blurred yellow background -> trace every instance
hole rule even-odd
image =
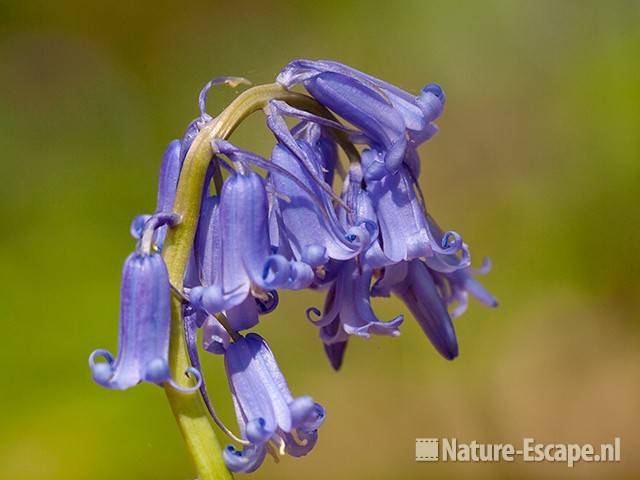
[[[459,231],[471,246],[477,264],[487,254],[495,266],[483,282],[501,301],[496,311],[474,302],[456,324],[462,355],[451,364],[439,357],[412,319],[405,320],[402,337],[351,341],[341,373],[330,370],[315,330],[304,318],[305,306],[323,304],[318,294],[285,294],[279,311],[265,318],[258,330],[268,339],[295,394],[311,394],[329,411],[317,448],[308,458],[267,462],[252,478],[360,479],[487,478],[639,478],[640,349],[640,225],[640,2],[634,1],[342,2],[107,2],[3,0],[0,4],[0,222],[1,297],[0,478],[10,480],[191,479],[195,477],[162,390],[148,384],[120,393],[93,385],[86,358],[95,347],[116,349],[119,278],[123,260],[135,245],[127,230],[133,215],[153,210],[160,157],[168,141],[179,136],[196,113],[197,92],[206,81],[217,75],[244,75],[256,83],[270,82],[286,62],[299,57],[337,59],[415,92],[428,82],[440,82],[448,96],[440,133],[421,150],[425,164],[423,184],[430,209],[444,226]],[[415,437],[457,437],[460,441],[519,442],[526,436],[545,442],[607,442],[622,437],[622,463],[565,465],[514,462],[486,464],[415,463]],[[220,357],[205,358],[212,399],[228,423],[234,420]],[[258,115],[240,129],[233,141],[267,154],[271,142]],[[237,92],[221,89],[211,94],[210,111],[220,110]],[[395,301],[375,302],[381,319],[405,309]]]

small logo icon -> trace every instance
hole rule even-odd
[[[416,454],[416,461],[425,462],[438,460],[438,446],[439,440],[435,438],[417,438],[415,450]]]

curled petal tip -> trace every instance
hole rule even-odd
[[[185,375],[189,376],[193,376],[196,380],[196,384],[190,387],[184,387],[176,383],[173,379],[169,378],[169,383],[174,389],[183,393],[190,394],[195,392],[201,388],[203,380],[202,375],[199,370],[193,367],[189,367],[185,372]]]
[[[245,447],[242,451],[238,450],[232,445],[227,445],[223,451],[223,459],[228,469],[235,473],[250,473],[256,470],[262,463],[266,454],[266,448],[263,446],[257,446],[253,445]]]
[[[292,427],[296,428],[304,422],[313,411],[315,406],[315,402],[313,400],[310,396],[301,396],[292,400],[289,404],[289,409],[291,413],[292,423]]]
[[[312,267],[317,267],[323,265],[327,262],[329,258],[327,254],[327,250],[324,246],[316,244],[312,244],[306,246],[302,254],[302,261],[306,263]]]
[[[289,277],[291,269],[289,261],[281,255],[276,254],[268,257],[263,267],[262,278],[264,280],[265,284],[276,288],[285,284]]]
[[[441,242],[441,246],[448,251],[451,251],[451,253],[454,253],[462,248],[463,244],[462,238],[457,232],[453,231],[448,231],[444,233]]]
[[[311,432],[317,430],[323,422],[325,417],[325,410],[323,406],[315,402],[310,396],[302,396],[296,398],[289,403],[289,407],[292,419],[292,428],[305,432]]]
[[[202,306],[206,312],[212,315],[222,311],[224,308],[224,297],[222,289],[219,285],[212,285],[205,288],[202,293],[201,302]]]
[[[96,363],[92,368],[92,375],[94,380],[99,384],[105,384],[109,382],[113,375],[113,368],[111,364],[106,362]]]
[[[422,91],[425,94],[429,93],[434,95],[440,99],[444,99],[444,92],[440,85],[436,83],[430,83],[423,88]]]
[[[151,215],[143,214],[145,215],[137,215],[132,221],[130,225],[130,233],[134,239],[139,239],[142,237],[144,226],[151,217]]]
[[[246,437],[251,443],[260,445],[266,443],[269,439],[274,433],[274,429],[268,428],[266,420],[263,418],[258,418],[252,420],[248,422],[245,429]]]
[[[204,287],[200,286],[196,286],[188,290],[188,297],[189,301],[193,306],[197,308],[201,305],[204,291]]]
[[[152,383],[161,383],[165,381],[170,375],[169,368],[167,363],[164,359],[160,358],[155,358],[148,362],[146,366],[144,379]]]
[[[315,323],[321,319],[321,318],[314,319],[313,316],[322,317],[322,313],[318,308],[314,307],[311,307],[307,308],[305,313],[307,318],[311,323]]]
[[[92,372],[92,376],[95,382],[106,387],[113,375],[114,371],[113,365],[114,359],[112,355],[108,350],[98,349],[91,353],[89,357],[89,366]],[[95,362],[98,357],[104,358],[105,362]]]

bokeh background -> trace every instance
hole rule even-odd
[[[323,303],[315,294],[285,295],[282,307],[264,320],[258,330],[269,339],[295,394],[311,394],[329,410],[318,447],[309,458],[267,462],[252,478],[362,479],[483,478],[639,478],[640,376],[640,226],[640,2],[634,1],[343,2],[108,2],[3,0],[0,4],[0,313],[2,386],[0,392],[0,478],[16,480],[191,479],[195,477],[162,390],[146,384],[125,392],[106,391],[91,383],[86,357],[96,347],[116,348],[119,280],[122,261],[134,246],[127,229],[133,215],[153,210],[159,159],[168,140],[179,136],[196,113],[197,91],[211,77],[224,74],[243,75],[258,83],[271,82],[280,67],[295,57],[330,58],[345,62],[413,91],[434,80],[444,86],[448,99],[439,135],[422,148],[425,164],[423,184],[431,211],[446,227],[458,230],[470,244],[477,263],[487,254],[495,266],[484,282],[501,302],[496,311],[475,303],[456,323],[462,355],[451,364],[439,357],[413,321],[406,319],[402,337],[352,341],[341,373],[331,371],[313,327],[304,320],[304,307]],[[572,469],[560,464],[439,464],[414,462],[415,437],[444,437],[499,443],[533,437],[542,442],[606,442],[622,437],[622,462],[615,464],[581,464]],[[214,402],[229,423],[234,418],[219,357],[205,360]],[[235,142],[267,154],[271,142],[258,115],[239,130]],[[209,110],[220,110],[238,92],[216,90]],[[405,309],[392,301],[375,302],[382,319]]]

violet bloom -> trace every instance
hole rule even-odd
[[[290,250],[294,256],[313,267],[321,266],[330,259],[343,260],[355,257],[360,251],[361,245],[349,239],[352,232],[345,231],[339,223],[329,197],[318,187],[298,162],[294,154],[288,148],[277,144],[272,153],[272,162],[298,177],[314,194],[315,198],[309,195],[289,178],[274,172],[270,176],[273,187],[279,196],[273,216],[278,225],[279,247]],[[322,165],[316,151],[305,140],[297,140],[299,147],[311,161],[318,176],[322,174]]]
[[[224,303],[222,265],[223,246],[222,241],[222,226],[220,222],[220,196],[209,196],[209,192],[206,188],[201,203],[201,211],[193,251],[194,261],[190,268],[189,275],[196,278],[190,278],[189,300],[196,309],[196,325],[201,327],[207,316],[225,310],[231,326],[236,330],[243,330],[255,326],[258,322],[260,314],[267,313],[273,309],[277,303],[277,294],[271,291],[267,292],[259,292],[255,289],[238,302]],[[211,175],[207,175],[205,185],[211,181]]]
[[[363,131],[373,146],[379,148],[384,154],[384,165],[390,173],[396,171],[402,162],[407,146],[407,140],[405,134],[406,127],[401,115],[392,105],[388,103],[384,96],[374,89],[352,77],[329,71],[313,77],[305,81],[305,88],[314,98]]]
[[[250,295],[259,296],[277,288],[299,289],[308,286],[314,277],[310,267],[300,262],[292,262],[281,255],[272,254],[269,237],[268,214],[268,199],[264,181],[259,175],[238,163],[239,172],[231,174],[224,183],[218,206],[217,200],[211,199],[206,202],[201,219],[208,234],[199,235],[196,254],[206,283],[204,291],[199,291],[199,296],[190,299],[196,307],[203,307],[210,315],[223,311],[229,312],[246,302],[244,306],[258,308]],[[239,323],[233,322],[233,326],[238,329],[250,328],[251,324],[242,324],[244,316],[238,315]]]
[[[429,84],[416,96],[374,77],[337,62],[327,61],[295,60],[284,67],[278,76],[277,81],[287,87],[303,82],[309,93],[321,103],[363,131],[365,139],[362,143],[367,143],[382,156],[387,171],[391,173],[395,172],[404,159],[407,149],[413,149],[430,138],[437,132],[437,128],[433,123],[442,113],[445,101],[444,93],[437,84]]]
[[[335,369],[339,369],[344,351],[343,345],[351,335],[368,338],[372,335],[382,335],[397,336],[401,333],[398,328],[403,321],[403,316],[399,315],[388,321],[382,321],[378,319],[373,311],[370,300],[372,273],[371,269],[359,270],[354,260],[343,262],[336,280],[328,291],[322,315],[318,309],[312,307],[307,310],[307,315],[310,321],[320,328],[320,337],[324,344],[330,360]],[[313,319],[311,315],[321,315],[319,319]]]
[[[403,300],[431,342],[441,355],[447,359],[451,360],[458,356],[458,346],[455,331],[447,308],[447,304],[436,284],[430,271],[422,260],[415,260],[408,262],[402,262],[386,269],[383,278],[376,283],[372,293],[377,296],[388,296],[391,292]]]
[[[366,186],[380,227],[382,250],[392,263],[424,257],[433,268],[445,271],[452,271],[469,266],[469,256],[468,249],[458,234],[452,231],[443,233],[430,224],[424,208],[415,191],[415,183],[406,167],[402,165],[397,173],[387,175],[379,181],[371,181]],[[461,257],[456,256],[458,252],[462,253]]]
[[[170,324],[170,289],[167,270],[162,258],[158,253],[148,255],[135,252],[126,259],[122,275],[120,319],[118,355],[116,359],[106,350],[96,350],[90,356],[89,363],[95,381],[106,388],[117,389],[127,389],[143,381],[159,384],[168,382],[176,389],[187,392],[198,390],[201,380],[200,372],[192,367],[186,371],[197,379],[197,385],[188,388],[180,386],[171,378],[168,363]],[[97,357],[103,357],[107,362],[96,362]]]
[[[340,369],[350,337],[399,336],[403,314],[383,322],[373,311],[371,298],[395,296],[402,300],[440,354],[451,360],[459,354],[453,320],[465,310],[470,294],[491,307],[497,302],[474,277],[489,268],[471,269],[469,249],[456,232],[442,230],[428,212],[418,180],[422,165],[416,148],[438,132],[434,123],[444,110],[445,94],[437,84],[429,84],[415,95],[339,62],[299,60],[287,64],[277,77],[278,85],[267,85],[246,93],[217,117],[206,110],[207,96],[213,85],[249,83],[240,77],[219,77],[208,82],[198,97],[199,116],[189,124],[181,140],[171,141],[162,159],[155,213],[136,217],[130,229],[137,242],[136,252],[126,259],[122,279],[118,357],[105,350],[95,350],[88,360],[95,381],[106,388],[127,389],[143,381],[172,387],[182,392],[199,391],[200,397],[183,397],[171,403],[201,473],[219,470],[219,455],[207,455],[202,439],[213,438],[199,429],[209,427],[208,416],[236,446],[226,446],[221,457],[232,472],[251,473],[262,464],[267,454],[301,456],[313,450],[326,412],[310,396],[293,396],[268,344],[256,333],[241,333],[258,325],[259,317],[278,307],[280,289],[327,289],[323,311],[308,307],[307,318],[316,326],[332,367]],[[203,351],[223,357],[239,429],[236,433],[219,418],[200,371],[199,338]],[[214,136],[228,134],[253,110],[261,108],[276,142],[269,160]],[[180,363],[189,362],[190,388],[178,384],[168,368],[170,339]],[[171,258],[172,276],[184,275],[173,287],[161,253],[168,228],[178,227],[167,258]],[[313,99],[294,103],[314,111],[304,111],[282,100],[294,94],[283,91],[301,83]],[[181,199],[191,201],[183,222],[173,210],[178,187]],[[338,145],[349,159],[348,169],[340,163]],[[198,419],[196,430],[181,420],[186,417]],[[199,208],[197,225],[191,216]]]
[[[307,454],[317,442],[317,430],[322,423],[325,415],[323,407],[307,396],[293,397],[271,350],[262,337],[252,332],[245,337],[241,337],[227,347],[225,354],[225,365],[241,435],[251,443],[240,451],[231,446],[226,447],[223,453],[225,462],[231,471],[247,473],[251,472],[260,466],[268,449],[275,455],[287,453],[293,456],[301,456]]]

